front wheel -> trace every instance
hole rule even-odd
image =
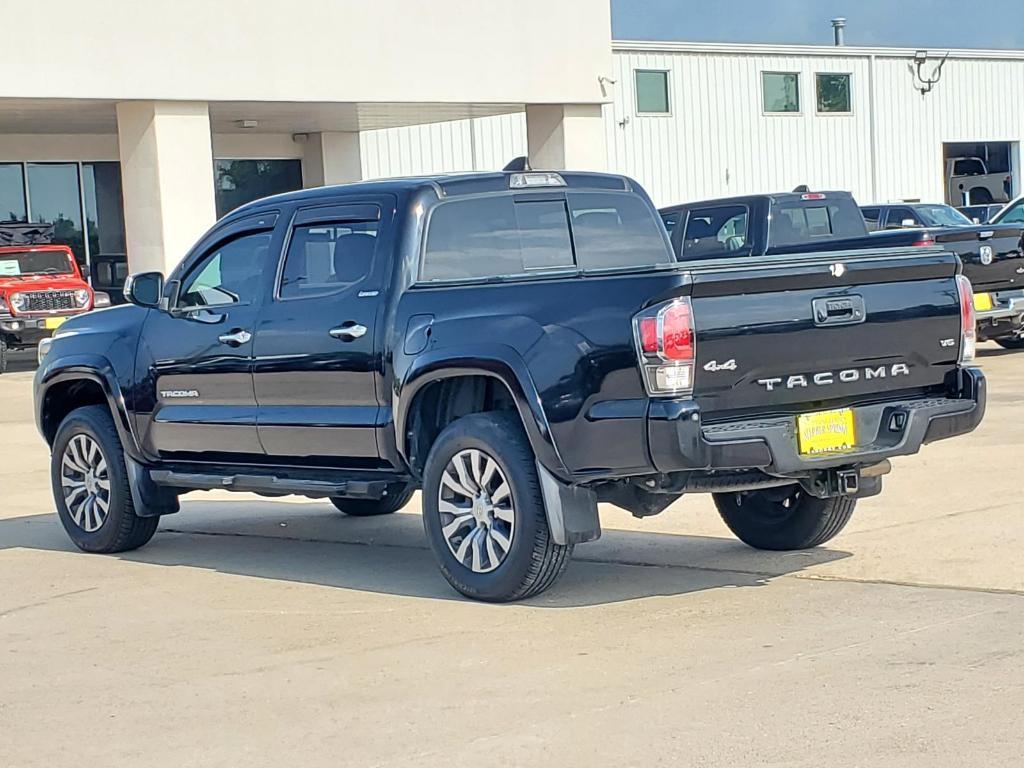
[[[59,428],[52,447],[51,472],[52,487],[60,521],[74,544],[83,551],[97,553],[113,553],[131,550],[142,546],[152,538],[160,521],[158,517],[140,517],[136,512],[131,494],[122,447],[111,413],[105,406],[86,406],[73,411],[67,416]]]
[[[468,415],[447,426],[433,445],[426,462],[423,486],[423,516],[426,535],[446,580],[459,592],[474,599],[495,602],[508,602],[537,595],[551,586],[568,565],[573,545],[557,545],[551,537],[533,453],[518,416],[503,411]]]
[[[799,484],[748,492],[714,494],[714,500],[720,514],[727,526],[742,541],[755,549],[784,551],[806,549],[821,545],[835,537],[847,524],[855,508],[856,500],[849,497],[819,498],[809,495]]]

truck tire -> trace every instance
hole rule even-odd
[[[380,499],[361,499],[341,497],[333,497],[329,499],[338,510],[350,516],[363,517],[382,515],[396,512],[402,508],[408,503],[415,491],[415,487],[410,483],[395,483],[388,486],[387,494]]]
[[[426,460],[423,487],[423,516],[426,535],[444,576],[452,587],[469,598],[492,602],[508,602],[531,597],[549,588],[567,567],[573,545],[561,546],[553,541],[548,524],[533,452],[517,414],[501,412],[470,414],[449,425],[437,438]]]
[[[970,197],[971,205],[979,204],[989,204],[993,202],[993,198],[991,193],[987,188],[981,187],[970,189]]]
[[[8,347],[6,339],[2,336],[0,336],[0,375],[6,372],[8,368]]]
[[[856,500],[850,497],[818,498],[806,493],[799,485],[739,493],[713,493],[715,503],[722,518],[731,531],[743,542],[756,549],[782,551],[806,549],[818,546],[832,539],[845,527],[855,508]]]
[[[1005,349],[1012,350],[1019,350],[1024,349],[1024,335],[1018,335],[1002,337],[994,339],[994,341]]]
[[[114,553],[136,549],[149,542],[158,527],[159,517],[138,517],[131,495],[122,447],[112,416],[106,407],[93,405],[74,410],[63,421],[54,440],[51,461],[51,478],[54,497],[61,523],[74,544],[83,551],[94,553]]]

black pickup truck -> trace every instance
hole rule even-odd
[[[920,239],[922,228],[941,246],[957,253],[964,265],[964,273],[971,281],[975,294],[979,340],[993,340],[1008,349],[1024,349],[1024,226],[1018,223],[995,223],[976,225],[955,209],[945,205],[897,203],[861,207],[869,230],[888,244],[899,246],[910,244]]]
[[[232,212],[209,231],[166,279],[158,273],[134,275],[125,288],[130,304],[71,319],[45,347],[35,381],[36,421],[52,452],[52,486],[60,520],[77,547],[90,552],[118,552],[144,545],[184,491],[212,488],[326,498],[347,515],[395,513],[420,488],[426,537],[452,587],[474,598],[503,602],[538,594],[561,574],[575,544],[599,537],[598,501],[609,501],[642,516],[657,514],[683,494],[711,492],[726,523],[745,543],[765,549],[798,549],[822,544],[842,530],[859,498],[878,493],[891,457],[916,453],[924,443],[970,432],[984,416],[986,380],[974,367],[971,293],[955,256],[936,249],[783,254],[756,263],[724,254],[696,265],[678,262],[648,196],[628,178],[601,174],[526,172],[404,179],[307,190],[257,201]]]

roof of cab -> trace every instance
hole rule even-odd
[[[522,172],[497,172],[442,174],[391,178],[304,189],[263,198],[243,205],[227,214],[231,217],[265,211],[281,205],[316,201],[334,198],[342,194],[357,194],[406,193],[425,188],[432,188],[441,198],[510,190],[511,176],[526,173],[548,173],[534,170]],[[595,190],[628,191],[636,189],[637,185],[625,176],[598,173],[567,171],[554,171],[564,180],[566,188]],[[550,190],[557,187],[529,187],[516,190],[524,193]]]
[[[752,201],[768,200],[774,203],[782,202],[799,201],[803,200],[805,195],[814,195],[809,200],[836,198],[840,197],[849,199],[853,197],[849,191],[828,190],[822,191],[812,190],[808,192],[790,192],[757,194],[695,201],[663,207],[658,210],[662,213],[697,207],[705,207],[748,203]],[[816,197],[824,194],[824,198]]]

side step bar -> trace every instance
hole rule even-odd
[[[335,482],[329,481],[286,478],[267,475],[254,475],[236,474],[227,476],[165,470],[150,470],[150,477],[156,485],[186,490],[206,490],[223,489],[275,496],[290,495],[301,495],[314,498],[340,497],[378,499],[385,495],[388,482],[379,479],[367,480],[354,479]]]

